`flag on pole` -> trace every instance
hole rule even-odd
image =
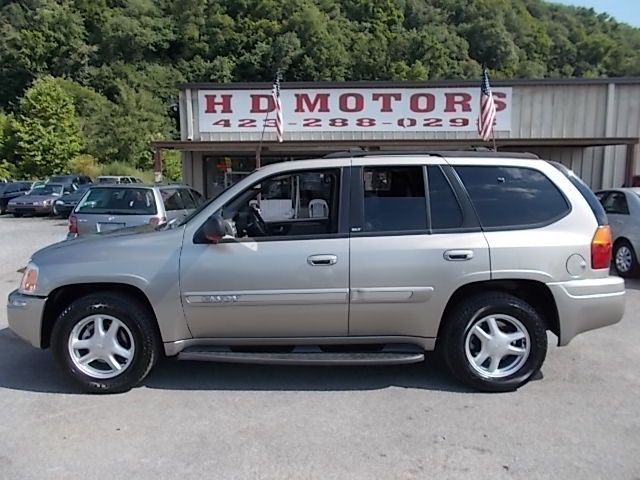
[[[487,68],[483,68],[483,75],[481,87],[480,113],[478,119],[478,132],[485,142],[490,140],[493,130],[493,125],[496,115],[496,108],[490,86]]]
[[[284,131],[283,122],[283,117],[282,106],[280,96],[280,73],[277,71],[274,81],[272,89],[272,94],[274,102],[275,108],[275,113],[276,133],[278,142],[283,142],[283,135]]]

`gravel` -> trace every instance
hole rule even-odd
[[[434,362],[409,366],[354,368],[251,366],[165,361],[158,365],[142,386],[122,395],[100,396],[79,394],[58,371],[49,352],[31,348],[6,329],[5,299],[20,277],[15,271],[25,263],[34,249],[65,237],[65,222],[47,219],[15,219],[0,217],[0,308],[0,478],[80,478],[138,479],[185,478],[253,479],[389,479],[456,478],[529,479],[533,478],[640,479],[640,318],[640,281],[629,282],[627,314],[621,324],[580,336],[564,349],[551,346],[541,376],[517,392],[505,394],[483,394],[463,389]]]

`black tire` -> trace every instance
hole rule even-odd
[[[638,276],[640,269],[635,251],[632,245],[626,240],[619,240],[614,244],[613,255],[613,265],[618,275],[624,278],[630,278]],[[624,247],[626,248],[630,257],[631,264],[629,268],[625,270],[622,266],[618,264],[618,255]]]
[[[472,296],[459,304],[444,320],[443,330],[438,342],[438,349],[451,372],[466,385],[482,391],[491,392],[499,392],[512,391],[527,383],[540,369],[546,356],[547,344],[546,325],[537,312],[529,304],[514,296],[499,292],[488,292]],[[510,375],[499,378],[492,378],[484,376],[473,367],[466,353],[465,344],[469,331],[480,319],[499,314],[506,315],[516,319],[523,325],[529,335],[530,343],[529,355],[521,366]]]
[[[148,374],[161,354],[161,341],[156,330],[154,317],[148,309],[134,298],[119,293],[106,292],[89,295],[76,300],[59,316],[54,325],[50,342],[54,356],[62,368],[84,391],[92,393],[115,393],[127,391],[139,384]],[[119,375],[106,379],[92,377],[76,367],[67,348],[69,337],[77,324],[88,316],[97,314],[109,315],[123,322],[131,333],[135,347],[133,357],[128,367]]]
[[[23,216],[23,214],[19,213],[13,213],[13,215],[15,218],[19,218]]]

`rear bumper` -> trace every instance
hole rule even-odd
[[[625,299],[625,287],[623,278],[610,276],[605,278],[580,280],[547,284],[554,297],[558,311],[560,328],[558,346],[565,346],[577,335],[584,332],[614,324],[620,321],[624,315]]]
[[[7,315],[9,327],[12,331],[35,347],[42,348],[41,329],[46,298],[23,295],[16,290],[9,294],[7,305]]]

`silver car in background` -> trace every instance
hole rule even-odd
[[[613,237],[613,258],[615,268],[619,275],[626,277],[638,276],[640,272],[637,254],[640,248],[640,188],[621,188],[597,192],[596,196],[603,205],[609,219]]]
[[[99,233],[148,224],[157,225],[182,219],[199,206],[203,201],[203,197],[196,191],[188,187],[180,185],[145,185],[137,184],[120,184],[98,185],[90,189],[78,203],[69,219],[69,238],[90,234]]]

